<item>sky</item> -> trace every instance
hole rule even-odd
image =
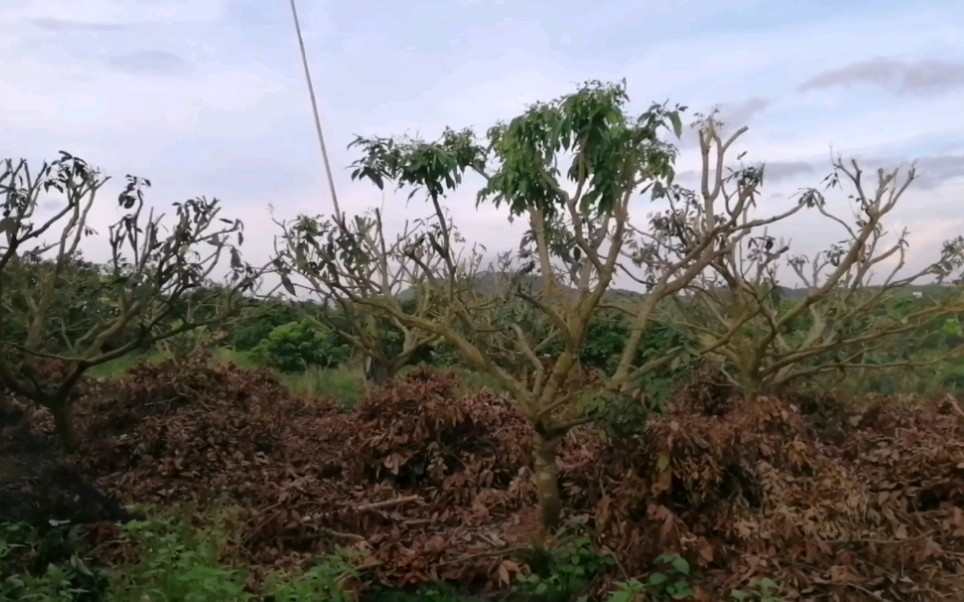
[[[355,135],[438,135],[446,125],[480,131],[522,112],[529,103],[570,93],[584,80],[627,81],[634,108],[642,110],[653,101],[680,103],[703,113],[718,105],[727,127],[750,126],[739,146],[748,161],[765,161],[770,166],[760,211],[764,214],[784,206],[794,190],[819,184],[830,168],[831,152],[859,158],[868,171],[918,162],[920,180],[907,193],[890,226],[911,229],[911,263],[934,259],[940,241],[964,231],[964,3],[954,0],[899,2],[883,0],[798,0],[782,3],[760,0],[597,0],[447,0],[395,2],[387,0],[299,0],[298,8],[342,208],[353,214],[380,205],[394,226],[428,209],[402,195],[350,180],[348,165],[359,156],[346,146]],[[159,206],[201,195],[222,199],[224,215],[245,222],[245,257],[257,262],[268,258],[275,233],[269,205],[277,218],[330,212],[331,206],[287,0],[33,0],[0,3],[0,63],[5,67],[0,83],[0,156],[42,161],[65,149],[112,175],[115,193],[128,173],[152,179],[149,200]],[[474,207],[474,190],[466,189],[448,199],[462,231],[496,251],[516,247],[521,225],[508,226],[501,210]],[[823,221],[807,215],[776,231],[807,252],[841,237]],[[678,169],[685,174],[699,165],[690,133],[682,143]],[[112,202],[104,202],[93,215],[95,225],[105,225],[120,215]],[[106,245],[86,245],[91,259],[105,257]]]

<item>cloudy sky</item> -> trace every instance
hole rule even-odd
[[[423,210],[405,207],[404,199],[349,180],[347,166],[356,156],[345,147],[354,134],[438,134],[444,126],[485,128],[524,109],[527,103],[564,94],[586,79],[628,80],[630,94],[639,107],[667,99],[704,112],[719,104],[726,122],[751,126],[741,145],[750,161],[767,161],[772,167],[762,211],[802,186],[818,184],[829,167],[830,150],[864,159],[869,169],[919,160],[920,180],[906,199],[894,225],[911,227],[915,261],[933,255],[937,242],[964,229],[964,5],[958,0],[931,0],[913,3],[878,0],[729,0],[602,0],[592,3],[569,0],[300,1],[299,9],[343,207],[353,212],[384,203],[386,213],[399,220]],[[5,67],[0,82],[0,155],[42,160],[64,149],[81,156],[122,181],[127,172],[153,179],[152,201],[162,205],[200,194],[222,198],[226,213],[246,221],[248,255],[265,258],[271,245],[270,204],[282,218],[331,210],[287,0],[32,0],[0,3],[0,63]],[[516,240],[497,211],[473,209],[473,190],[452,199],[462,229],[491,248],[515,246]],[[786,232],[808,247],[838,236],[808,217]],[[684,148],[680,169],[696,166],[693,146]],[[95,218],[103,223],[115,215],[108,201]]]

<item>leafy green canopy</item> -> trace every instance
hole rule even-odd
[[[368,179],[382,189],[386,180],[397,182],[398,188],[413,187],[410,198],[420,189],[435,200],[459,185],[465,172],[470,169],[484,176],[488,183],[478,192],[477,203],[490,200],[497,206],[507,203],[513,216],[537,209],[552,219],[570,198],[578,198],[582,212],[594,207],[597,214],[611,213],[624,193],[649,179],[665,178],[668,184],[672,184],[675,149],[659,139],[659,132],[668,122],[678,138],[682,130],[680,114],[686,107],[677,106],[671,110],[664,104],[653,104],[640,116],[630,117],[625,108],[629,100],[624,81],[617,84],[590,81],[576,93],[532,105],[526,112],[507,123],[498,123],[487,131],[487,145],[483,146],[471,129],[457,131],[447,128],[437,142],[406,139],[357,137],[351,145],[361,147],[364,157],[354,163],[353,179]],[[560,152],[572,155],[564,179],[580,186],[572,196],[561,185]]]

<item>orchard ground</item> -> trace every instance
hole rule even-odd
[[[412,367],[395,385],[365,392],[359,372],[345,368],[279,376],[238,353],[222,350],[176,363],[157,357],[109,365],[83,387],[77,418],[87,442],[72,460],[96,488],[139,510],[143,518],[119,527],[105,505],[89,498],[78,509],[50,451],[55,440],[49,416],[24,403],[5,421],[4,436],[16,449],[39,451],[13,461],[32,468],[28,480],[65,523],[30,520],[30,512],[5,525],[3,594],[13,599],[136,600],[151,599],[234,600],[450,600],[499,599],[539,600],[780,599],[876,599],[935,600],[959,589],[964,567],[964,416],[950,395],[923,398],[871,396],[860,400],[810,393],[748,405],[735,401],[732,388],[709,373],[699,373],[635,434],[615,438],[596,426],[580,427],[565,438],[559,462],[568,516],[549,549],[540,552],[529,545],[535,494],[528,471],[532,433],[523,416],[470,371]]]

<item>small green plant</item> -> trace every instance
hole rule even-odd
[[[619,583],[615,592],[612,592],[607,602],[635,602],[644,600],[647,590],[646,584],[636,579],[630,579],[626,581]]]
[[[341,551],[321,558],[319,563],[300,574],[294,576],[278,573],[271,575],[266,582],[265,595],[275,602],[350,602],[354,598],[343,587],[343,583],[346,579],[356,576],[357,572],[350,560],[354,554],[347,551]]]
[[[783,598],[779,594],[779,587],[777,583],[771,579],[767,578],[760,578],[749,581],[749,590],[744,590],[740,589],[734,590],[730,593],[730,598],[734,600],[745,601],[768,602],[783,602]]]
[[[223,566],[219,562],[221,549],[224,544],[224,536],[216,527],[195,532],[189,525],[175,517],[167,517],[130,523],[124,528],[139,543],[144,555],[140,563],[118,574],[114,584],[115,600],[177,600],[187,602],[239,602],[248,600],[252,597],[245,590],[245,574],[240,570]]]
[[[285,324],[274,328],[267,337],[254,349],[254,355],[258,361],[271,366],[283,372],[298,372],[314,366],[327,367],[335,366],[347,361],[350,354],[349,348],[340,342],[331,331],[307,319]]]
[[[688,561],[678,554],[665,554],[658,557],[655,562],[663,569],[650,574],[647,584],[655,596],[675,600],[685,600],[693,597],[693,591],[689,581],[691,570]]]
[[[348,602],[354,599],[342,586],[345,581],[357,575],[354,562],[358,553],[344,550],[323,557],[305,572],[290,574],[279,572],[268,576],[263,591],[256,595],[247,589],[247,572],[222,563],[221,555],[229,541],[217,515],[209,528],[197,529],[177,515],[130,523],[124,527],[140,551],[138,560],[113,567],[110,572],[94,566],[90,561],[83,528],[64,522],[52,521],[42,529],[19,523],[0,524],[0,600],[15,602],[145,602],[253,602],[264,599],[280,602]]]
[[[84,557],[85,548],[80,527],[64,522],[52,521],[42,529],[21,523],[0,524],[0,600],[92,602],[103,599],[109,584],[106,571],[91,565]]]
[[[525,596],[532,600],[551,601],[587,600],[578,594],[587,588],[595,576],[612,566],[612,560],[597,551],[589,537],[578,535],[570,538],[566,545],[540,553],[529,562],[534,571],[530,575],[518,575],[518,594]],[[582,521],[574,520],[572,526],[578,530]],[[559,533],[564,536],[565,528]]]

